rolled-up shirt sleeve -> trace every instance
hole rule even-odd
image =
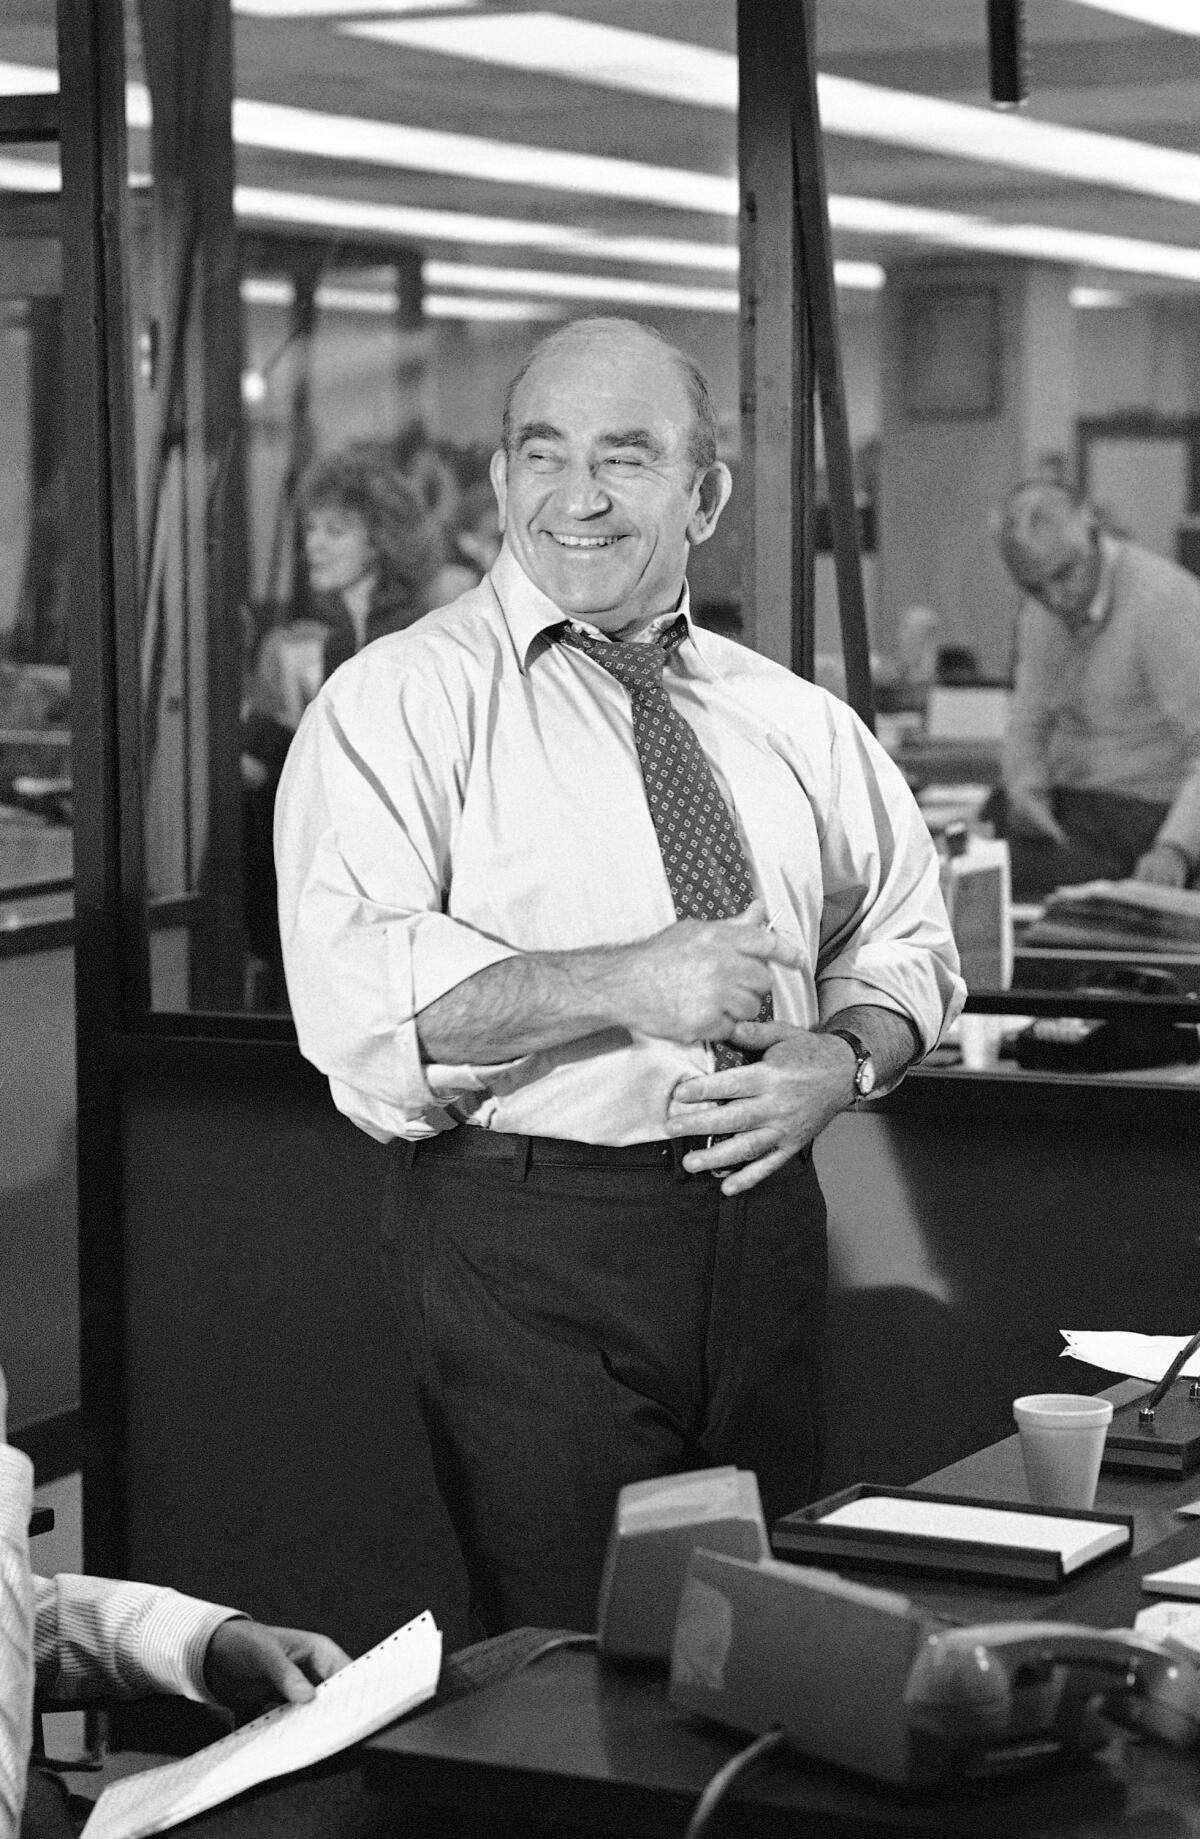
[[[34,1672],[34,1594],[28,1555],[28,1524],[32,1499],[33,1473],[29,1457],[0,1441],[0,1839],[16,1839],[20,1826],[31,1740]]]
[[[35,1578],[37,1675],[39,1688],[54,1700],[96,1696],[135,1697],[157,1692],[182,1696],[200,1702],[215,1703],[204,1681],[204,1661],[214,1630],[241,1612],[146,1584],[61,1573],[51,1578]]]
[[[940,885],[938,858],[926,825],[903,775],[848,708],[833,727],[829,792],[822,846],[824,908],[816,980],[822,1021],[856,1003],[886,1007],[910,1019],[927,1053],[963,1006],[965,987]]]
[[[328,1075],[334,1100],[357,1124],[382,1141],[395,1134],[397,1117],[418,1136],[450,1123],[442,1110],[454,1097],[483,1088],[498,1069],[422,1064],[416,1018],[433,1001],[488,966],[515,955],[512,946],[452,919],[445,911],[464,769],[454,714],[424,685],[391,686],[396,705],[383,713],[378,705],[383,692],[369,674],[342,672],[307,710],[288,755],[276,802],[275,835],[281,935],[289,994],[302,1052]],[[386,764],[371,757],[384,744],[391,750]]]

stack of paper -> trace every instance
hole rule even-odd
[[[1131,881],[1098,881],[1060,889],[1049,896],[1042,916],[1025,933],[1023,943],[1030,946],[1147,951],[1193,955],[1200,951],[1200,892]]]
[[[168,1829],[265,1781],[313,1765],[365,1738],[432,1696],[437,1687],[441,1658],[441,1635],[428,1610],[320,1685],[311,1702],[279,1706],[192,1756],[120,1780],[104,1790],[84,1828],[85,1839],[136,1839]]]

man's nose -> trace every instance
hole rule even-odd
[[[565,510],[573,517],[582,518],[599,514],[608,508],[610,500],[593,466],[582,460],[572,464],[561,484]]]

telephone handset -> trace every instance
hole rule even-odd
[[[1183,1748],[1200,1737],[1200,1670],[1154,1642],[1131,1631],[1102,1631],[1068,1624],[1012,1622],[946,1629],[930,1634],[917,1650],[907,1683],[905,1703],[912,1738],[929,1740],[942,1754],[956,1756],[1048,1745],[1087,1748],[1096,1740],[1096,1715]]]

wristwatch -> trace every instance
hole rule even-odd
[[[858,1099],[868,1099],[878,1084],[878,1074],[871,1054],[859,1036],[848,1028],[834,1027],[825,1030],[826,1034],[839,1036],[850,1046],[855,1056],[854,1090]]]

